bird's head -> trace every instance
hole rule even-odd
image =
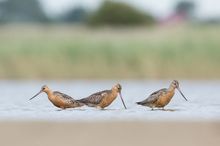
[[[40,94],[40,93],[45,92],[46,93],[50,90],[48,86],[47,85],[43,85],[45,86],[42,86],[40,91],[35,95],[31,98],[28,100],[31,100]]]
[[[119,93],[121,100],[125,109],[127,109],[127,108],[125,104],[121,93],[122,87],[120,84],[117,84],[113,86],[112,90],[114,90]]]
[[[173,80],[171,84],[171,86],[173,89],[177,89],[185,100],[187,101],[187,99],[184,95],[180,89],[179,84],[180,83],[176,80]]]
[[[114,90],[120,93],[122,89],[122,86],[119,84],[117,84],[113,86],[113,90]]]

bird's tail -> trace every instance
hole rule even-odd
[[[83,99],[76,100],[76,101],[85,105],[89,104],[88,103],[88,101],[83,98]]]
[[[136,104],[141,105],[142,105],[142,102],[136,102]]]
[[[75,101],[75,103],[76,107],[80,107],[86,105],[84,103],[77,101]]]
[[[78,99],[80,100],[76,100],[76,102],[83,104],[86,104],[82,101],[84,100]]]
[[[75,100],[78,102],[89,107],[96,107],[98,105],[96,105],[84,100],[85,99],[81,99],[79,100]]]

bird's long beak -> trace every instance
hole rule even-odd
[[[122,102],[125,109],[127,109],[127,108],[122,97],[122,95],[120,91],[119,94]]]
[[[42,90],[39,92],[31,98],[28,100],[31,100],[37,96],[41,93],[42,93]]]
[[[179,87],[177,88],[180,93],[185,100],[188,101],[182,92]]]

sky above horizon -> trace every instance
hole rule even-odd
[[[98,8],[99,6],[104,0],[40,0],[47,14],[53,17],[53,16],[60,15],[65,12],[72,8],[80,6],[86,8],[84,9],[94,10]],[[167,16],[172,13],[173,9],[175,5],[179,0],[162,0],[158,1],[152,0],[114,0],[112,1],[117,1],[124,2],[128,3],[136,8],[137,8],[144,11],[149,12],[155,16],[159,18],[162,18]],[[218,0],[190,0],[195,2],[196,4],[196,16],[200,18],[207,18],[220,17],[220,1]]]

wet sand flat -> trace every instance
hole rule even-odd
[[[113,122],[45,122],[5,122],[1,121],[0,124],[0,128],[1,146],[44,146],[42,145],[51,146],[96,146],[102,145],[103,146],[146,146],[150,145],[173,146],[219,146],[220,142],[220,122],[152,122],[154,121],[146,122],[125,122],[121,121]]]

